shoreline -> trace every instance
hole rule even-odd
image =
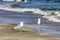
[[[3,40],[4,39],[5,40],[9,40],[7,39],[12,40],[21,40],[19,39],[26,40],[49,40],[47,39],[51,40],[55,39],[53,40],[60,40],[60,37],[57,36],[53,34],[43,33],[38,33],[34,31],[31,30],[33,29],[30,30],[26,28],[24,28],[24,32],[20,32],[17,30],[13,30],[15,31],[11,30],[12,28],[13,27],[17,25],[15,24],[0,24],[0,39]],[[30,31],[27,31],[28,30]]]

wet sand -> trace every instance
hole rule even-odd
[[[18,24],[0,24],[0,40],[60,40],[60,38],[58,36],[51,34],[43,33],[39,33],[32,29],[28,28],[22,28],[22,32],[19,30],[12,30],[13,27],[17,25]]]

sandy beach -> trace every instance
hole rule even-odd
[[[22,28],[22,32],[19,31],[21,30],[12,30],[13,27],[17,25],[18,24],[0,24],[0,40],[60,40],[60,38],[55,35],[51,34],[43,33],[39,33],[32,29],[28,28]]]

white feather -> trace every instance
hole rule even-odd
[[[20,22],[20,24],[19,24],[12,29],[21,29],[23,27],[23,23],[25,22]]]

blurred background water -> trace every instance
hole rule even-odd
[[[4,1],[0,1],[0,4],[7,5],[13,5],[14,7],[25,8],[58,8],[59,10],[60,6],[60,0],[29,0],[26,2],[19,2],[11,1],[13,2]],[[14,4],[15,4],[15,5],[14,6]]]

